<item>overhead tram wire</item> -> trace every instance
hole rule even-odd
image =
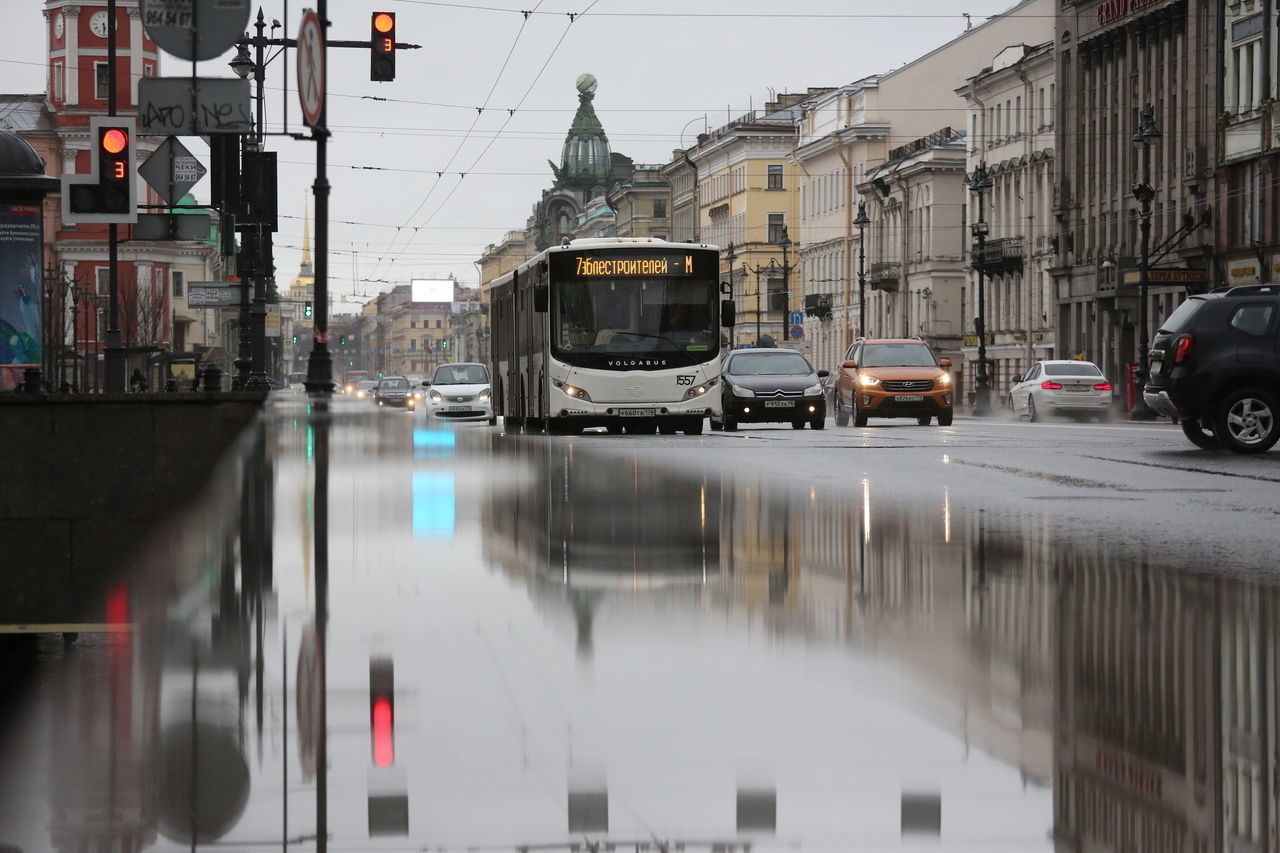
[[[483,104],[477,108],[471,124],[447,162],[444,169],[438,172],[436,178],[413,211],[408,215],[402,228],[408,228],[409,224],[420,212],[436,189],[451,165],[461,152],[484,113],[503,75],[507,69],[531,16],[536,13],[545,0],[540,0],[531,12],[523,14],[521,23],[504,60],[495,77]],[[379,270],[384,259],[392,255],[401,232],[397,231],[392,237],[383,253],[378,256],[371,275]]]
[[[504,131],[535,87],[576,21],[587,14],[600,0],[591,0],[591,3],[581,12],[571,16],[560,38],[553,47],[543,64],[525,91],[500,128],[494,133],[489,142],[482,150],[471,164],[471,168],[476,167]],[[452,197],[465,179],[465,173],[463,173],[445,198],[420,226],[414,228],[414,237],[436,217]]]

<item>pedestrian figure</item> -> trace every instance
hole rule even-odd
[[[148,384],[140,369],[135,368],[130,380],[130,389],[135,393],[145,392],[148,388]]]
[[[72,393],[77,393],[74,385],[67,380],[63,380],[59,387],[59,393],[67,394]]]

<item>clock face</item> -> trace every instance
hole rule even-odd
[[[65,24],[63,15],[60,13],[55,16],[54,25],[54,32],[55,38],[61,39],[63,37]]]
[[[108,36],[109,23],[109,13],[104,10],[93,13],[89,20],[89,27],[92,33],[98,37],[105,38]]]

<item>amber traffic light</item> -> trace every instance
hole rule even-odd
[[[370,72],[371,80],[377,82],[388,82],[395,80],[395,52],[396,48],[395,13],[387,12],[373,12],[371,18],[371,59]]]
[[[63,178],[64,220],[71,222],[133,223],[137,221],[136,179],[134,166],[136,147],[134,119],[110,116],[98,116],[91,119],[89,136],[91,169],[89,175],[68,175]]]

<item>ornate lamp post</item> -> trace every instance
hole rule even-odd
[[[789,278],[790,266],[788,262],[788,251],[793,244],[790,240],[785,224],[781,229],[780,237],[776,244],[782,249],[783,255],[782,265],[783,283],[783,291],[785,302],[782,321],[782,340],[789,340],[790,301]]]
[[[977,308],[978,312],[975,325],[978,339],[978,365],[973,410],[974,416],[986,416],[990,414],[990,392],[986,353],[985,312],[985,243],[990,228],[984,217],[983,203],[985,191],[993,187],[983,162],[979,162],[971,177],[969,187],[977,196],[977,214],[972,227],[972,233],[976,241],[976,247],[974,265],[978,274]]]
[[[859,308],[858,331],[858,337],[866,337],[865,312],[866,296],[865,261],[865,228],[872,222],[867,215],[865,201],[858,201],[857,216],[852,223],[858,228],[859,236],[858,263],[858,302]]]
[[[1155,192],[1151,185],[1150,162],[1150,151],[1151,141],[1161,138],[1161,132],[1155,127],[1153,106],[1148,103],[1142,110],[1139,128],[1132,137],[1132,142],[1141,149],[1141,181],[1135,184],[1132,191],[1135,198],[1141,205],[1139,223],[1141,242],[1139,265],[1139,309],[1138,313],[1139,335],[1139,368],[1134,406],[1130,413],[1130,418],[1136,420],[1151,420],[1156,414],[1147,406],[1143,394],[1149,371],[1148,295],[1152,206]]]

